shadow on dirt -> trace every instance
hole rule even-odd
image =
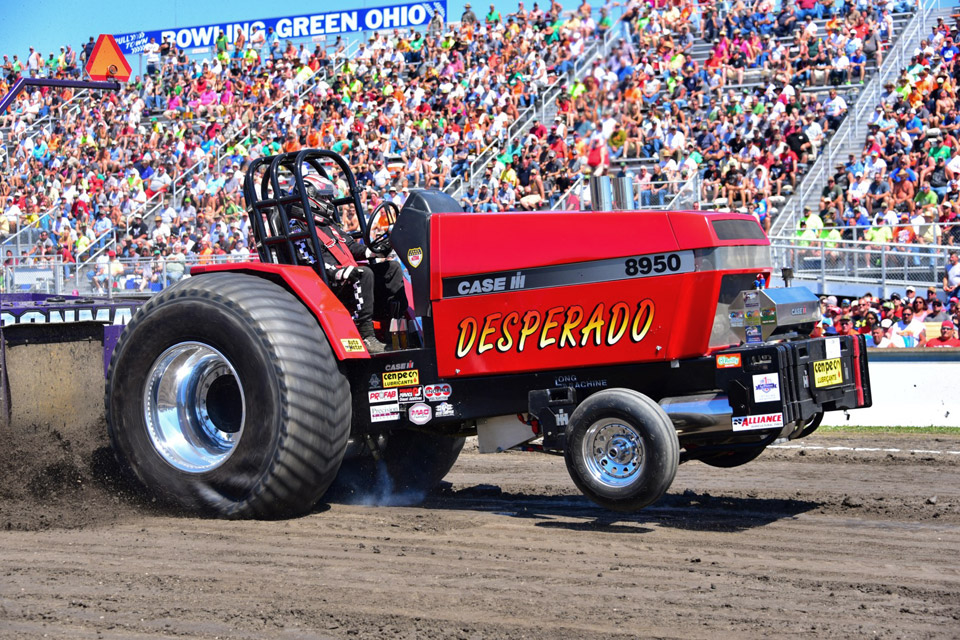
[[[453,491],[451,485],[445,485],[428,496],[421,506],[425,508],[444,510],[450,509],[487,511],[511,517],[541,520],[535,526],[553,529],[618,533],[644,533],[653,531],[644,524],[695,531],[737,532],[763,526],[775,521],[792,518],[820,507],[820,503],[795,499],[719,496],[687,490],[680,494],[668,494],[656,503],[637,513],[619,513],[608,511],[577,495],[542,495],[504,492],[495,485],[478,485]]]

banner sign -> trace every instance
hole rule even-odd
[[[253,26],[265,33],[271,26],[280,40],[313,38],[319,36],[354,33],[370,30],[417,27],[427,25],[436,11],[446,20],[447,0],[439,0],[381,7],[337,11],[198,26],[121,34],[115,34],[114,38],[125,55],[142,53],[152,37],[159,45],[168,35],[177,47],[184,50],[212,46],[221,32],[225,33],[228,43],[232,44],[241,32],[249,43]]]

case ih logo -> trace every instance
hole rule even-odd
[[[443,384],[428,385],[424,387],[424,398],[428,401],[434,402],[448,400],[452,393],[452,389],[451,385],[445,383]]]
[[[742,363],[740,354],[731,354],[727,355],[718,355],[716,361],[717,368],[737,368],[741,367]]]
[[[766,414],[750,416],[732,417],[733,431],[753,430],[783,427],[783,413],[776,413],[774,414]]]

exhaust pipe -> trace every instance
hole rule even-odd
[[[634,195],[632,179],[628,177],[593,176],[589,177],[589,186],[591,202],[591,210],[596,211],[633,211],[637,209]]]
[[[712,427],[718,427],[726,429],[732,428],[732,409],[727,395],[719,393],[706,393],[686,396],[669,397],[661,399],[659,403],[680,432],[685,428],[696,429]]]

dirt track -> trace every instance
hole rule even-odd
[[[784,637],[960,637],[960,455],[907,452],[911,449],[960,451],[960,437],[813,436],[804,445],[895,447],[903,452],[768,450],[759,460],[739,469],[721,470],[694,463],[684,464],[667,498],[639,515],[618,517],[594,507],[575,492],[561,458],[523,454],[479,455],[468,448],[449,477],[450,484],[418,507],[325,505],[311,516],[287,522],[230,522],[174,517],[150,509],[78,463],[84,455],[76,441],[44,480],[24,478],[28,464],[17,467],[22,486],[7,472],[0,493],[0,637],[135,638],[139,637],[332,638],[485,638]]]

